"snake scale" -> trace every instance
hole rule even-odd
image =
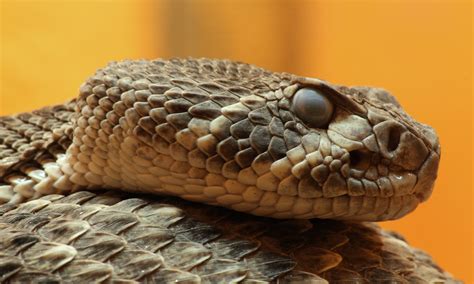
[[[430,196],[437,173],[440,151],[438,139],[433,129],[412,119],[389,93],[379,88],[338,86],[321,80],[268,71],[252,65],[233,61],[189,58],[151,61],[141,60],[113,62],[98,71],[81,86],[78,96],[64,104],[0,118],[0,282],[83,283],[95,282],[110,283],[236,283],[414,283],[457,282],[425,253],[409,246],[400,234],[381,230],[373,221],[397,219],[409,213]]]

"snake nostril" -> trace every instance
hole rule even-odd
[[[364,171],[368,169],[370,165],[371,161],[371,157],[370,152],[361,150],[355,150],[350,152],[350,164],[351,168]]]
[[[401,136],[404,136],[405,132],[407,132],[407,128],[394,120],[388,120],[378,124],[374,126],[373,130],[380,148],[380,153],[386,158],[393,159],[394,155],[398,155],[396,150],[400,148],[401,143],[405,138]]]
[[[387,151],[391,152],[397,149],[399,145],[400,141],[400,137],[402,132],[400,128],[398,127],[393,127],[391,128],[390,128],[388,137],[387,146]]]

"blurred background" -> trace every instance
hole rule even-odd
[[[407,217],[397,221],[382,223],[383,227],[402,233],[413,246],[419,247],[430,253],[441,266],[468,283],[473,282],[472,137],[472,64],[472,21],[473,5],[471,1],[369,1],[297,1],[287,0],[225,1],[210,0],[194,1],[175,0],[163,1],[52,1],[0,0],[1,32],[0,115],[31,110],[48,104],[61,103],[77,94],[79,85],[98,68],[110,61],[129,58],[188,57],[228,58],[255,64],[274,71],[283,71],[319,78],[346,85],[372,85],[384,87],[394,93],[407,111],[415,118],[434,127],[440,135],[442,154],[438,180],[432,198]]]

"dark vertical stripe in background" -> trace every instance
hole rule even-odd
[[[314,12],[316,5],[309,2],[300,2],[288,0],[228,1],[205,0],[201,1],[184,0],[178,1],[168,0],[163,2],[162,16],[159,20],[159,27],[162,31],[162,56],[166,57],[179,56],[185,56],[220,58],[226,58],[253,63],[274,70],[298,73],[316,64],[316,50],[313,50],[313,55],[308,57],[303,54],[307,46],[313,44],[316,37],[315,29],[309,25],[305,25],[306,18]]]

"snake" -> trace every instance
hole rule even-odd
[[[234,61],[202,58],[117,61],[98,70],[80,86],[78,96],[62,104],[0,118],[0,282],[77,283],[426,283],[458,283],[425,252],[410,246],[401,234],[384,230],[373,222],[402,218],[431,196],[440,158],[440,144],[434,129],[411,118],[392,95],[380,88],[360,86],[348,87],[313,78],[269,71],[253,65]]]

